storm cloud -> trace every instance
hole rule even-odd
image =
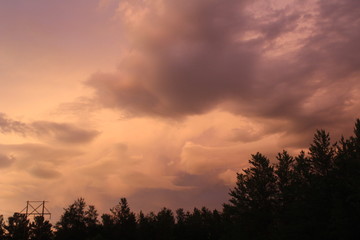
[[[336,128],[351,124],[359,110],[360,92],[359,78],[360,74],[360,31],[360,6],[356,0],[342,1],[239,1],[201,0],[185,2],[179,0],[165,1],[145,1],[141,4],[133,1],[123,1],[119,4],[118,16],[123,24],[124,34],[128,39],[131,50],[120,65],[118,71],[111,73],[97,72],[86,83],[95,90],[96,100],[106,107],[118,109],[134,116],[150,116],[180,119],[188,116],[202,114],[216,108],[222,109],[242,116],[281,120],[286,123],[281,130],[290,133],[312,132],[316,128],[323,127]]]

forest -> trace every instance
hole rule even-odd
[[[221,210],[210,210],[206,207],[196,208],[189,212],[182,209],[172,210],[165,207],[156,213],[152,212],[146,214],[142,212],[134,213],[130,208],[126,198],[121,198],[118,204],[109,210],[110,212],[99,216],[95,206],[88,205],[84,199],[80,198],[64,209],[59,221],[54,225],[40,216],[31,221],[23,214],[15,213],[6,220],[0,215],[0,239],[9,240],[113,240],[117,239],[130,240],[222,240],[241,239],[248,240],[317,239],[321,240],[350,239],[360,239],[360,119],[355,121],[354,134],[348,138],[343,137],[335,143],[331,141],[329,133],[323,130],[317,130],[307,151],[302,151],[296,156],[292,156],[285,150],[279,153],[273,161],[260,153],[253,154],[249,161],[249,167],[237,174],[237,181],[235,187],[230,190],[228,199]]]

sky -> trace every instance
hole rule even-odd
[[[84,197],[87,203],[95,205],[100,213],[108,212],[123,197],[127,197],[132,211],[159,211],[162,207],[190,209],[205,206],[219,209],[228,199],[228,193],[236,181],[236,173],[247,167],[252,153],[261,152],[274,161],[276,154],[284,149],[295,155],[310,145],[315,129],[326,129],[334,141],[351,134],[355,119],[360,116],[360,5],[358,0],[121,0],[79,0],[75,1],[53,0],[1,0],[0,5],[0,214],[7,216],[24,208],[27,200],[48,200],[47,207],[53,214],[53,221],[57,221],[64,208],[80,197]]]

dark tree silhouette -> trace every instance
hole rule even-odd
[[[156,239],[156,215],[153,213],[152,212],[146,216],[144,214],[141,210],[140,213],[138,217],[138,239],[150,239],[148,240]]]
[[[50,221],[44,220],[44,216],[37,216],[33,219],[35,220],[31,223],[30,224],[30,240],[49,240],[53,239],[54,235],[52,229],[52,224],[48,222]]]
[[[156,226],[156,239],[161,240],[169,240],[174,239],[173,233],[174,234],[175,221],[173,213],[170,209],[164,208],[158,212],[158,213],[155,218]]]
[[[67,208],[63,210],[65,210],[64,214],[61,216],[60,220],[56,225],[57,232],[56,233],[56,239],[75,239],[80,240],[89,238],[92,234],[93,229],[97,223],[97,213],[94,207],[92,206],[87,207],[86,201],[82,198],[80,198],[77,200]]]
[[[296,158],[295,156],[294,171],[293,182],[298,188],[302,188],[306,186],[310,183],[311,171],[310,172],[311,166],[310,159],[306,156],[304,151],[301,151],[299,155]],[[299,198],[304,197],[300,194],[301,190],[302,189],[298,189],[298,191],[294,194]]]
[[[335,161],[335,169],[332,177],[334,189],[332,193],[333,198],[332,202],[333,206],[330,229],[335,238],[340,239],[358,239],[360,235],[360,121],[358,118],[355,124],[354,135],[347,139],[342,138],[337,145]]]
[[[5,235],[5,239],[8,240],[28,240],[30,227],[29,226],[29,221],[26,217],[25,214],[15,213],[10,217],[8,219],[8,225],[5,225],[6,234]]]
[[[269,186],[274,186],[274,179],[271,173],[272,168],[264,156],[257,154],[249,164],[253,165],[238,176],[236,187],[230,191],[230,203],[224,206],[224,219],[228,226],[224,239],[238,238],[251,239],[358,239],[360,234],[360,122],[358,119],[355,124],[354,135],[348,139],[342,138],[338,144],[331,144],[330,135],[323,130],[316,131],[313,141],[310,146],[308,156],[302,151],[295,159],[285,151],[277,155],[277,162],[274,166],[275,178],[275,188]]]
[[[4,215],[0,215],[0,239],[4,239],[5,237],[5,224],[3,216]]]
[[[276,168],[275,172],[277,177],[277,183],[278,189],[281,195],[281,197],[280,201],[284,204],[286,204],[286,202],[292,200],[288,198],[291,198],[291,193],[290,189],[294,178],[294,158],[288,154],[288,152],[284,150],[283,152],[278,154],[277,157],[278,162],[275,166]]]
[[[129,240],[136,239],[137,235],[137,226],[136,217],[134,213],[130,209],[126,198],[121,198],[119,203],[114,207],[110,209],[111,214],[105,214],[102,216],[103,224],[103,235],[108,239],[120,239]]]
[[[237,175],[237,180],[236,187],[230,191],[230,203],[224,205],[224,212],[229,215],[233,224],[234,238],[242,236],[247,239],[263,239],[267,238],[273,221],[273,217],[277,194],[276,178],[274,172],[273,166],[270,165],[269,159],[259,153],[256,153],[249,162],[252,166],[242,171],[245,172]]]
[[[317,130],[314,136],[313,143],[310,145],[309,150],[310,160],[312,164],[312,169],[314,173],[315,174],[324,176],[328,174],[331,170],[333,166],[333,165],[335,150],[332,144],[331,143],[329,133],[327,133],[323,130]]]

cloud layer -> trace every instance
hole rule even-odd
[[[0,61],[1,102],[0,130],[0,205],[18,212],[26,200],[49,200],[56,220],[66,204],[79,197],[85,197],[103,212],[114,206],[120,197],[128,197],[133,210],[156,211],[164,206],[189,208],[205,206],[221,208],[229,188],[234,184],[236,173],[247,166],[250,154],[260,151],[271,158],[284,148],[295,154],[307,147],[316,128],[324,128],[330,131],[334,140],[341,134],[350,135],[355,118],[360,116],[360,5],[357,0],[194,0],[190,1],[178,0],[85,0],[70,5],[59,1],[40,0],[35,4],[21,1],[0,3],[0,36],[0,48],[4,56]]]
[[[209,1],[200,0],[184,3],[180,0],[170,1],[143,1],[142,3],[124,0],[119,4],[118,15],[123,25],[125,35],[128,39],[131,49],[116,73],[96,73],[86,83],[95,90],[97,100],[107,107],[120,109],[134,116],[157,116],[177,119],[196,114],[202,114],[217,107],[244,116],[268,119],[279,119],[288,122],[283,129],[291,133],[300,133],[307,129],[311,131],[319,127],[340,126],[342,122],[351,123],[359,109],[359,76],[360,57],[359,52],[360,32],[355,30],[359,27],[359,4],[355,1],[228,1],[213,0]]]

